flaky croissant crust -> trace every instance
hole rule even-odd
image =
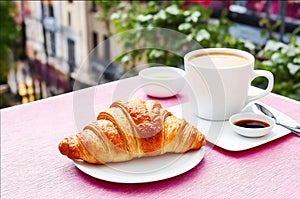
[[[151,156],[160,155],[168,152],[183,153],[189,150],[201,148],[205,143],[205,136],[193,126],[189,124],[184,120],[174,116],[168,111],[162,108],[160,103],[152,100],[144,101],[137,98],[133,98],[126,101],[116,101],[105,111],[99,113],[96,121],[88,125],[80,132],[64,139],[59,144],[59,151],[71,159],[81,159],[89,163],[102,164],[109,162],[118,162],[125,161],[145,156]]]

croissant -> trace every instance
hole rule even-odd
[[[102,164],[109,162],[118,162],[125,161],[146,156],[154,156],[163,154],[168,152],[179,153],[183,153],[192,149],[196,150],[202,147],[205,143],[205,136],[193,126],[189,124],[184,120],[176,117],[170,112],[162,108],[160,103],[152,100],[144,101],[137,98],[133,98],[126,101],[117,101],[111,104],[108,110],[99,113],[96,121],[88,125],[80,132],[75,135],[65,138],[59,143],[59,149],[61,153],[71,159],[80,159],[89,163]]]

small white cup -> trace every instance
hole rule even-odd
[[[202,118],[210,120],[227,120],[232,115],[238,113],[250,102],[261,98],[270,93],[273,87],[274,78],[271,72],[263,70],[254,70],[254,56],[247,52],[235,49],[225,48],[211,48],[207,49],[196,50],[188,53],[184,56],[184,61],[186,74],[185,78],[190,87],[197,102],[197,108],[195,112],[196,115]],[[251,81],[255,78],[260,76],[268,78],[268,87],[260,93],[254,96],[250,96],[248,93]],[[240,57],[247,60],[240,64],[236,64],[233,58],[235,58]],[[223,56],[223,58],[217,59],[213,63],[212,56],[216,54]],[[200,57],[204,57],[203,61],[194,61]]]
[[[173,67],[163,66],[159,66],[157,67],[152,67],[144,69],[139,72],[139,75],[142,81],[142,87],[145,93],[150,96],[160,98],[164,98],[171,97],[179,93],[183,88],[185,84],[185,80],[184,77],[185,71],[181,69]]]

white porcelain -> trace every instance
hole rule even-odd
[[[74,161],[75,166],[83,172],[93,177],[107,181],[121,183],[143,183],[157,181],[173,177],[179,175],[188,171],[196,166],[200,163],[204,156],[205,152],[205,146],[198,150],[191,151],[181,154],[170,153],[159,156],[146,157],[142,158],[134,159],[129,161],[116,163],[111,163],[103,165],[99,165],[91,164],[81,161]]]
[[[179,93],[183,88],[185,84],[184,76],[185,72],[184,70],[178,68],[165,66],[159,66],[157,67],[151,67],[144,69],[139,72],[139,75],[142,81],[142,87],[146,94],[153,97],[164,98],[173,96]]]
[[[271,72],[262,70],[254,70],[254,56],[247,52],[235,49],[221,48],[210,48],[197,50],[187,53],[184,57],[184,62],[187,82],[197,100],[197,108],[195,112],[199,117],[210,120],[227,120],[232,115],[238,113],[250,102],[258,99],[270,93],[273,87],[273,76]],[[214,52],[218,52],[242,56],[249,59],[247,63],[239,66],[229,67],[216,67],[212,61],[206,64],[197,64],[191,63],[190,58],[196,55],[204,54]],[[248,93],[251,81],[255,78],[260,76],[268,78],[268,87],[257,95],[251,96]]]
[[[291,133],[291,131],[282,127],[277,125],[272,129],[270,133],[264,136],[255,138],[245,137],[240,135],[235,132],[228,121],[212,121],[203,119],[196,116],[191,112],[189,107],[191,103],[187,102],[182,104],[181,104],[167,108],[173,114],[178,117],[183,118],[190,123],[197,127],[198,130],[202,132],[206,136],[206,140],[213,145],[215,145],[225,150],[232,151],[241,151],[246,150],[260,146],[273,141]],[[292,126],[296,126],[300,124],[292,118],[288,116],[276,109],[265,104],[260,102],[255,102],[261,104],[270,110],[276,117],[279,121],[288,125]],[[243,111],[248,112],[261,113],[251,102]],[[261,92],[260,89],[253,87],[250,88],[251,94],[255,94]]]
[[[234,131],[239,134],[246,137],[261,137],[266,135],[271,132],[271,131],[274,127],[276,125],[274,119],[271,118],[265,115],[254,113],[249,112],[245,113],[239,113],[234,115],[230,117],[229,122]],[[257,120],[265,122],[269,124],[271,126],[260,128],[247,128],[236,125],[233,123],[240,120]]]

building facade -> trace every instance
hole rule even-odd
[[[121,70],[119,66],[112,65],[113,71],[106,70],[106,66],[111,62],[110,58],[119,52],[115,49],[117,45],[110,42],[103,42],[104,40],[108,41],[109,36],[104,23],[99,21],[99,16],[100,8],[96,5],[95,1],[74,1],[70,0],[66,1],[43,0],[41,1],[16,1],[25,24],[26,53],[33,76],[41,81],[45,81],[49,91],[49,95],[54,95],[73,90],[74,81],[80,82],[81,87],[84,87],[98,84],[101,77],[105,72],[108,80],[114,80],[120,77]],[[109,76],[109,73],[114,74]]]

